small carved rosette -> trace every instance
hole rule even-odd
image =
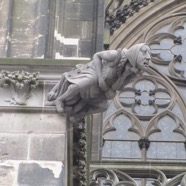
[[[0,78],[0,86],[5,88],[9,88],[11,96],[11,98],[9,99],[4,100],[11,103],[9,104],[22,105],[26,105],[26,101],[31,95],[31,90],[36,88],[39,84],[38,78],[39,76],[39,72],[31,73],[24,71],[16,71],[12,72],[8,71],[2,71]]]

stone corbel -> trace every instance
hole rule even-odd
[[[12,71],[14,72],[6,71],[2,71],[0,77],[0,87],[8,88],[10,92],[12,98],[4,100],[5,101],[10,102],[10,104],[19,105],[26,105],[27,98],[28,99],[29,99],[31,95],[31,90],[37,88],[39,84],[38,77],[39,79],[39,72],[30,73],[25,71]]]
[[[141,149],[145,148],[147,151],[150,145],[150,142],[148,138],[147,137],[143,137],[139,139],[138,144],[140,149]]]

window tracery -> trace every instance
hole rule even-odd
[[[99,168],[101,169],[96,169],[91,171],[90,178],[91,176],[90,182],[90,186],[136,186],[140,186],[140,185],[137,178],[133,178],[129,175],[121,171],[115,169],[111,169]],[[148,172],[151,173],[147,176],[146,174],[146,177],[148,177],[147,185],[145,186],[153,186],[151,185],[160,186],[180,186],[178,185],[185,186],[186,184],[186,174],[185,172],[178,175],[170,179],[166,177],[165,173],[162,171],[156,169],[152,169]]]
[[[174,159],[184,159],[186,153],[184,147],[184,143],[186,138],[185,131],[185,124],[186,120],[185,115],[185,110],[184,99],[180,94],[179,90],[172,82],[167,79],[165,75],[172,78],[172,80],[176,80],[175,83],[179,82],[179,84],[185,81],[184,73],[186,58],[184,51],[186,38],[186,20],[184,16],[177,16],[165,19],[164,19],[149,30],[146,35],[146,40],[151,47],[152,63],[152,69],[144,75],[138,78],[132,83],[125,87],[123,91],[119,93],[111,104],[111,107],[116,111],[107,111],[111,114],[106,113],[104,123],[104,135],[105,145],[107,145],[107,150],[109,145],[112,146],[112,139],[117,139],[119,135],[117,133],[117,128],[114,123],[120,115],[125,115],[130,121],[127,131],[136,133],[138,136],[135,140],[140,144],[140,139],[148,139],[153,143],[149,143],[149,152],[146,147],[146,150],[147,159],[153,157],[151,151],[163,151],[163,149],[168,149],[168,145],[167,141],[171,141],[174,147],[175,155],[170,155],[169,150],[167,150],[167,154]],[[165,122],[168,127],[171,126],[171,123],[175,123],[175,127],[170,130],[166,129],[172,136],[177,135],[177,138],[172,140],[166,140],[157,135],[159,134],[167,136],[168,132],[164,133],[160,126],[158,125],[164,118],[168,118],[172,118],[172,122],[169,122],[165,119]],[[110,138],[107,132],[115,133],[116,138]],[[181,156],[177,156],[178,152],[177,148],[180,148],[182,152]],[[161,159],[162,155],[154,157],[154,158]],[[160,72],[154,71],[156,67]],[[163,139],[162,143],[157,139]],[[156,136],[156,139],[152,137],[150,136]],[[124,121],[122,125],[126,125]],[[120,138],[120,140],[124,140],[124,138]],[[142,156],[137,156],[142,158]]]
[[[186,44],[186,20],[185,16],[182,16],[178,15],[174,17],[174,21],[173,18],[167,18],[166,20],[162,20],[161,24],[163,24],[163,26],[150,37],[147,39],[147,43],[149,43],[151,49],[152,61],[157,67],[157,68],[161,70],[160,66],[164,66],[166,67],[166,71],[164,70],[165,68],[163,68],[161,72],[163,73],[163,72],[174,80],[174,79],[181,80],[185,83],[186,79],[185,70],[186,72],[186,56],[185,52]],[[157,25],[154,29],[156,30]]]
[[[131,176],[130,170],[127,171],[137,185],[150,186],[154,185],[161,186],[174,186],[185,185],[186,181],[185,173],[186,169],[182,169],[179,173],[169,167],[168,172],[160,171],[164,167],[163,162],[166,162],[168,166],[172,162],[177,163],[177,168],[180,168],[180,162],[186,162],[186,90],[185,86],[186,82],[186,21],[184,8],[186,4],[183,0],[176,4],[170,4],[171,13],[166,12],[166,15],[163,15],[163,9],[161,6],[162,16],[150,23],[146,28],[140,27],[139,32],[135,38],[129,34],[129,38],[122,45],[123,38],[120,37],[125,30],[129,33],[134,31],[135,26],[131,24],[122,28],[111,36],[111,42],[110,47],[112,48],[125,46],[129,46],[136,42],[147,42],[151,49],[152,62],[149,71],[124,88],[123,92],[119,92],[114,100],[110,102],[110,107],[104,115],[103,128],[103,134],[104,142],[102,152],[102,163],[111,161],[110,165],[114,165],[114,162],[128,162],[128,161],[139,164],[140,160],[142,164],[146,162],[160,162],[159,170],[165,179],[150,177],[145,173],[145,169],[141,169],[142,173],[137,172],[136,174]],[[110,185],[130,185],[119,183]],[[140,15],[144,21],[146,19],[142,17],[142,11],[140,11]],[[115,169],[111,170],[117,175]],[[144,174],[144,177],[140,177],[140,175]],[[165,1],[161,1],[159,5]],[[106,183],[103,180],[102,184]],[[135,172],[135,168],[132,170]],[[139,177],[135,177],[137,174]]]

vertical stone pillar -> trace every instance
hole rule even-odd
[[[68,186],[87,186],[89,178],[88,177],[89,166],[87,154],[87,148],[88,150],[87,143],[87,124],[85,119],[83,119],[77,122],[71,122],[69,118],[71,116],[67,116],[68,133],[68,137],[67,141],[68,145],[67,153],[68,171]]]

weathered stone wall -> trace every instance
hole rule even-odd
[[[5,58],[0,60],[0,67],[9,74],[9,78],[15,81],[8,82],[2,81],[8,77],[2,76],[3,72],[0,73],[0,97],[1,95],[0,104],[0,185],[9,186],[21,186],[25,185],[32,186],[60,186],[65,185],[66,181],[67,167],[67,144],[67,137],[66,120],[65,115],[58,114],[54,106],[45,106],[47,94],[59,79],[61,72],[66,71],[69,67],[61,66],[49,73],[49,69],[54,69],[52,62],[57,65],[64,63],[62,61],[58,62],[54,61],[37,60],[36,65],[28,63],[32,61],[28,59],[19,59],[19,62]],[[38,78],[39,85],[36,88],[32,89],[28,93],[24,90],[31,85],[20,80],[25,78],[25,74],[18,70],[29,70],[30,77],[35,72],[40,71]],[[18,89],[16,82],[23,83],[24,85],[22,89]],[[19,78],[12,77],[13,72],[19,71]],[[27,98],[24,103],[19,101],[25,93]],[[44,62],[49,64],[40,65]],[[14,61],[16,65],[13,65]]]
[[[59,78],[62,73],[72,68],[79,63],[86,63],[96,51],[102,50],[103,42],[103,34],[104,0],[5,0],[0,0],[0,76],[3,70],[14,71],[40,72],[40,82],[38,87],[31,91],[31,96],[26,101],[26,105],[22,105],[14,100],[25,94],[23,90],[19,92],[14,91],[14,97],[11,87],[0,88],[0,185],[11,186],[58,186],[67,185],[67,159],[66,155],[67,133],[65,117],[58,114],[54,108],[45,106],[46,96]],[[66,59],[60,62],[56,60],[43,59],[34,59],[41,58]],[[67,58],[74,58],[70,63]]]
[[[64,179],[64,169],[66,132],[65,125],[65,118],[58,115],[59,114],[33,113],[16,113],[18,112],[11,113],[1,112],[0,119],[0,185],[12,186],[27,185],[32,186],[36,185],[41,186],[41,185],[50,186],[59,186],[63,185]]]

